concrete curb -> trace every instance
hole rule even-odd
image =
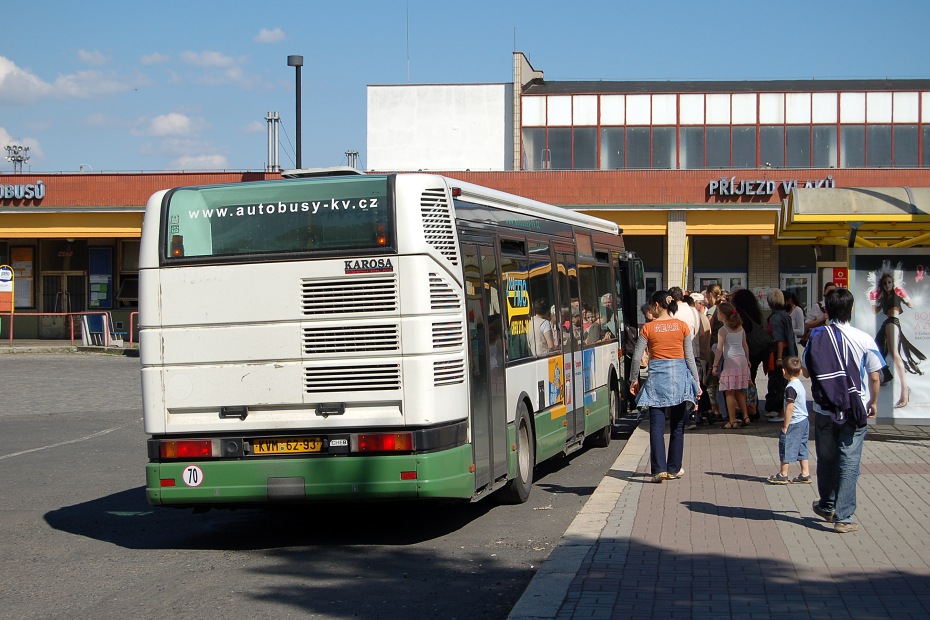
[[[0,355],[35,354],[53,354],[62,355],[87,353],[133,357],[139,357],[139,348],[133,348],[104,347],[82,346],[36,346],[32,345],[20,346],[0,346]]]
[[[649,448],[649,434],[641,426],[637,426],[626,445],[608,472],[568,528],[561,539],[532,579],[529,585],[508,616],[512,620],[546,620],[555,618],[567,596],[571,584],[589,553],[597,543],[619,501],[620,497],[628,485],[629,472],[635,472]]]

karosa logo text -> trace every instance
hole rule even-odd
[[[394,272],[393,264],[389,258],[381,258],[377,259],[366,259],[344,260],[345,274],[371,273],[388,272]]]

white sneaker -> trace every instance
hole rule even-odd
[[[652,482],[657,483],[661,483],[665,480],[670,479],[670,475],[666,472],[659,472],[652,477]]]
[[[683,477],[685,473],[685,469],[681,468],[677,473],[672,474],[668,474],[668,479],[672,480],[679,479]]]

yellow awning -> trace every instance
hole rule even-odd
[[[777,242],[787,244],[836,245],[876,248],[900,248],[930,245],[930,188],[891,187],[885,188],[795,188],[783,205],[778,222],[776,236]]]
[[[686,235],[770,235],[774,234],[778,212],[774,208],[764,209],[709,209],[693,205],[682,205],[675,209],[665,204],[663,208],[647,209],[642,208],[623,210],[616,208],[606,209],[588,208],[580,209],[583,213],[618,223],[624,235],[667,235],[668,229],[669,211],[678,210],[686,212]]]
[[[12,239],[27,238],[140,238],[144,212],[144,208],[127,209],[93,210],[86,209],[76,210],[56,209],[0,210],[0,238]]]

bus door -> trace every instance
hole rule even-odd
[[[560,308],[560,323],[563,334],[563,371],[567,429],[567,439],[570,443],[579,435],[584,434],[584,396],[582,343],[583,327],[582,311],[579,294],[576,262],[574,252],[557,251],[556,258],[558,265],[558,284]]]
[[[462,239],[461,246],[464,263],[468,333],[469,374],[471,383],[470,400],[471,417],[470,424],[476,474],[476,487],[480,489],[500,478],[507,478],[507,459],[506,397],[504,387],[504,369],[503,322],[498,266],[491,238],[485,244]]]

